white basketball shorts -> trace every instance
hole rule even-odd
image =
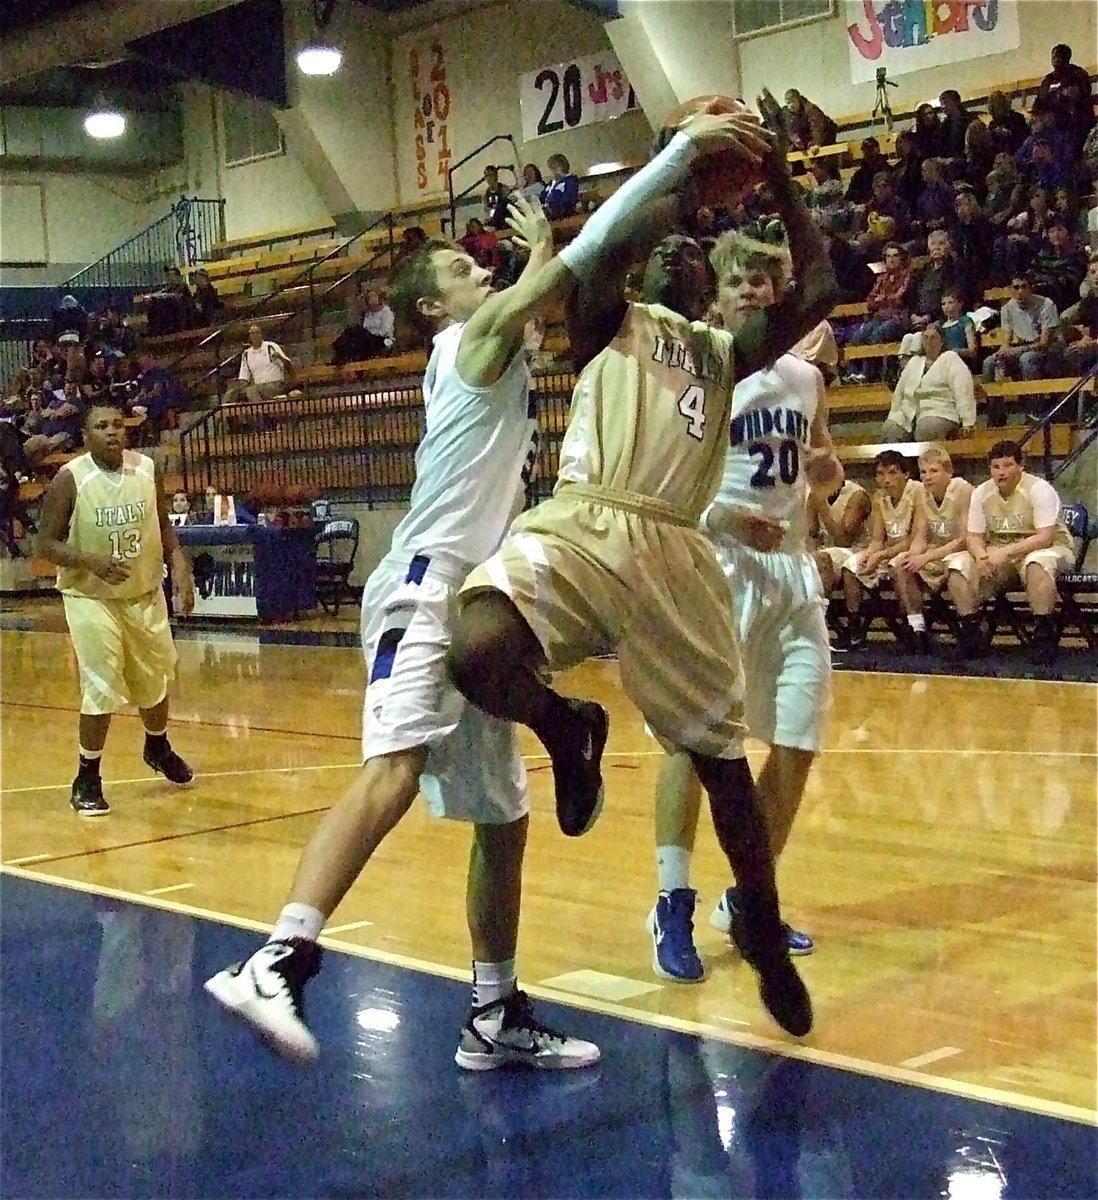
[[[745,719],[750,734],[766,743],[817,752],[820,747],[825,718],[831,704],[831,654],[825,618],[826,601],[813,556],[807,552],[761,552],[729,539],[715,539],[717,556],[729,584],[735,626],[738,634],[746,682]]]
[[[491,717],[467,702],[450,682],[445,665],[457,589],[466,574],[434,564],[427,555],[417,555],[408,561],[382,560],[365,585],[362,606],[362,644],[367,670],[362,742],[362,761],[422,746],[428,749],[426,768],[419,785],[433,815],[485,824],[507,824],[528,812],[525,769],[518,751],[514,725]]]

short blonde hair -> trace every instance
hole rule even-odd
[[[934,444],[929,447],[919,455],[918,462],[920,467],[937,464],[947,469],[952,473],[953,467],[951,456],[944,447]]]
[[[710,261],[720,286],[737,267],[742,270],[764,270],[770,275],[779,294],[787,287],[792,275],[792,265],[789,250],[784,244],[775,245],[751,238],[735,229],[724,233],[718,238],[710,254]]]

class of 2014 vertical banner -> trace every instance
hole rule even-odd
[[[443,190],[452,158],[450,135],[451,96],[447,80],[445,52],[441,41],[433,40],[424,47],[410,46],[408,54],[409,79],[413,104],[413,129],[417,192],[426,193]]]

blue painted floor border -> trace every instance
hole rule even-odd
[[[317,1067],[299,1071],[273,1058],[205,996],[200,985],[210,973],[254,947],[257,935],[219,923],[4,874],[0,879],[0,1118],[0,1194],[7,1198],[610,1197],[936,1198],[1017,1200],[1095,1197],[1096,1133],[1091,1127],[872,1078],[561,1006],[541,1004],[543,1019],[599,1042],[604,1060],[594,1071],[464,1074],[451,1058],[469,997],[460,982],[331,951],[308,995],[309,1018],[323,1045]]]

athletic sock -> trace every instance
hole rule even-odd
[[[146,754],[161,754],[168,749],[168,741],[166,729],[155,733],[146,729],[145,732],[145,744],[144,749]]]
[[[516,983],[515,972],[515,959],[502,962],[488,963],[473,961],[472,965],[473,975],[473,1006],[478,1008],[505,998],[515,990]]]
[[[296,937],[315,942],[319,938],[327,919],[321,911],[308,905],[297,903],[290,903],[283,907],[268,941],[285,940]]]
[[[98,776],[100,772],[102,750],[96,751],[89,751],[79,746],[79,774],[87,776]]]
[[[679,889],[689,888],[690,867],[692,851],[676,845],[663,845],[656,848],[657,877],[660,892],[669,892]]]
[[[907,615],[907,622],[912,629],[917,632],[925,632],[926,626],[924,614],[920,612]]]

